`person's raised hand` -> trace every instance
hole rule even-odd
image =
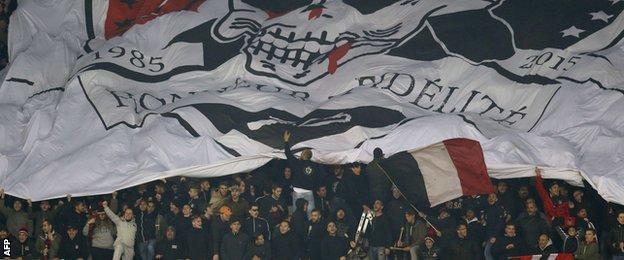
[[[290,137],[290,133],[287,131],[285,131],[283,136],[283,140],[286,142],[288,142]]]

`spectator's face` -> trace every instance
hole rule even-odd
[[[198,229],[202,227],[202,222],[201,218],[195,218],[192,220],[192,224],[193,228],[198,228]]]
[[[505,231],[504,231],[506,235],[511,237],[515,236],[516,232],[516,230],[515,226],[511,225],[507,225],[505,228]]]
[[[399,199],[401,196],[401,194],[399,190],[397,189],[392,189],[392,195],[395,199]]]
[[[155,211],[155,204],[153,202],[149,202],[147,205],[147,212],[151,214],[152,213]]]
[[[171,212],[173,212],[179,209],[177,207],[172,201],[169,205],[169,208]]]
[[[343,175],[344,171],[344,169],[340,166],[334,166],[332,170],[332,172],[333,172],[335,176],[339,176]]]
[[[623,224],[624,226],[624,213],[619,213],[617,217],[617,220],[619,224]]]
[[[457,235],[461,238],[465,238],[467,235],[467,227],[465,225],[461,225],[457,228],[456,232],[457,230]]]
[[[239,199],[240,195],[240,191],[237,189],[233,189],[230,193],[232,197],[232,199],[237,200]]]
[[[333,222],[329,222],[327,225],[327,232],[331,235],[335,235],[337,230],[336,224]]]
[[[83,202],[79,202],[79,203],[75,205],[75,211],[79,213],[81,213],[85,212],[86,208],[84,203]]]
[[[240,194],[244,194],[246,189],[246,183],[242,181],[240,182],[239,183],[239,192]]]
[[[230,224],[230,228],[233,233],[238,233],[240,231],[241,225],[239,221],[235,221]]]
[[[189,189],[188,194],[190,198],[196,198],[198,195],[198,190],[194,188],[190,188],[192,189]]]
[[[544,235],[540,235],[539,240],[538,238],[538,243],[540,247],[544,248],[548,243],[549,239],[548,236]]]
[[[426,248],[431,249],[433,246],[433,241],[429,239],[427,239],[426,238],[425,243]]]
[[[40,203],[40,207],[41,211],[46,212],[50,209],[50,206],[49,201],[45,200],[47,201],[41,201]]]
[[[74,239],[76,237],[77,233],[77,229],[73,228],[71,228],[67,230],[67,235],[68,233],[69,238]]]
[[[189,206],[191,205],[185,204],[182,209],[182,213],[185,215],[190,215],[192,211],[192,208]]]
[[[52,225],[46,221],[45,220],[42,224],[42,229],[44,233],[48,233],[52,231]]]
[[[201,181],[200,187],[202,191],[208,191],[210,188],[210,183],[207,181],[203,181],[202,183]]]
[[[19,241],[23,243],[28,237],[28,235],[24,232],[20,232],[18,235],[18,237]]]
[[[289,230],[289,224],[285,222],[281,222],[279,225],[279,230],[281,234],[286,234]]]
[[[406,221],[409,223],[414,223],[415,221],[415,215],[413,214],[407,214],[406,212],[405,217]]]
[[[165,190],[163,186],[157,185],[154,189],[155,193],[159,194],[163,194]]]
[[[587,213],[586,209],[582,208],[577,212],[577,216],[583,219],[587,218]]]
[[[167,229],[166,234],[166,238],[169,240],[171,240],[175,239],[175,231],[171,229]]]
[[[231,214],[229,213],[220,213],[221,219],[224,221],[229,221],[231,217]]]
[[[123,216],[126,221],[128,221],[132,220],[134,216],[133,211],[134,210],[127,208],[129,209],[125,209],[124,214]]]
[[[98,212],[97,215],[99,218],[99,219],[103,220],[107,217],[105,212]]]
[[[595,235],[593,231],[591,230],[589,230],[585,232],[585,239],[586,243],[589,243],[594,241],[595,237]]]
[[[537,211],[537,208],[535,204],[533,203],[528,203],[526,206],[527,214],[531,216],[532,216],[536,215]]]
[[[375,200],[375,201],[373,205],[373,210],[376,212],[381,212],[383,208],[383,203],[379,200]]]
[[[518,194],[520,198],[527,198],[529,194],[528,189],[528,187],[526,186],[521,186],[518,191]]]
[[[7,238],[8,236],[8,232],[5,230],[0,230],[0,238]],[[45,230],[44,231],[45,233]]]
[[[501,181],[502,182],[499,182],[497,186],[497,190],[499,194],[503,194],[507,191],[508,187],[506,183]]]
[[[497,201],[497,195],[493,193],[489,194],[487,199],[488,203],[488,204],[492,205],[496,203]]]
[[[250,216],[251,216],[255,218],[257,218],[259,214],[259,208],[256,206],[252,206],[249,211]]]
[[[280,197],[282,192],[282,188],[280,187],[273,189],[272,192],[274,197],[278,198]]]
[[[344,219],[345,215],[345,211],[342,209],[338,210],[336,213],[337,219]]]
[[[573,195],[574,199],[578,202],[581,202],[582,200],[582,198],[584,194],[582,191],[578,190],[573,193]]]
[[[291,179],[292,175],[292,171],[290,167],[289,169],[288,167],[284,169],[284,178],[287,179]]]
[[[466,219],[470,220],[474,218],[475,216],[474,211],[472,209],[468,209],[466,212],[465,217],[466,215]]]
[[[566,186],[560,186],[559,189],[559,194],[562,196],[567,198],[568,196],[568,190]]]
[[[218,189],[219,192],[222,197],[223,197],[227,196],[228,192],[228,187],[225,185],[220,185]]]
[[[359,175],[361,174],[361,166],[358,165],[358,166],[351,167],[351,170],[354,174]]]
[[[146,202],[142,200],[142,201],[139,202],[139,210],[143,212],[147,210],[147,204]]]
[[[327,188],[323,186],[319,188],[318,195],[321,198],[326,198],[327,196]]]
[[[13,204],[13,208],[15,211],[19,211],[21,210],[23,206],[21,202],[22,201],[16,200],[15,200]]]
[[[317,211],[313,211],[311,214],[311,221],[316,223],[316,222],[320,221],[321,217],[320,213]]]
[[[255,240],[255,244],[258,245],[263,245],[265,243],[265,239],[263,235],[258,235]]]
[[[550,194],[555,195],[559,195],[559,186],[560,185],[554,184],[549,188]]]
[[[577,235],[577,231],[576,228],[572,227],[569,227],[568,230],[568,232],[567,232],[569,236],[574,237]]]

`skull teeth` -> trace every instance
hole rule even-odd
[[[326,60],[327,56],[332,50],[349,42],[347,39],[335,39],[332,41],[327,40],[328,34],[325,30],[318,35],[315,35],[311,32],[307,32],[304,37],[296,39],[296,32],[283,32],[281,28],[272,27],[267,30],[262,30],[255,39],[252,40],[246,51],[251,54],[257,56],[265,56],[262,58],[265,62],[289,64],[293,67],[303,66],[304,70],[315,62],[321,63]]]

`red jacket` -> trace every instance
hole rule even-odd
[[[539,195],[543,202],[544,206],[544,211],[548,218],[551,223],[554,218],[559,217],[564,219],[566,224],[569,222],[567,220],[570,216],[570,212],[568,203],[563,203],[558,205],[554,205],[549,195],[545,189],[543,183],[542,177],[538,175],[536,181],[536,187]]]

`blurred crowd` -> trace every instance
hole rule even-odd
[[[503,180],[484,180],[493,182],[496,193],[462,197],[432,208],[423,208],[406,200],[395,186],[390,185],[386,191],[375,195],[381,183],[367,165],[358,164],[323,166],[297,158],[294,165],[284,160],[276,160],[252,172],[207,179],[178,177],[152,182],[106,195],[57,199],[47,201],[33,202],[1,194],[0,238],[11,241],[10,258],[35,259],[327,259],[507,259],[514,256],[565,253],[573,254],[578,259],[621,259],[624,255],[624,213],[619,205],[607,203],[590,188],[573,187],[563,182],[542,180],[537,168],[535,178]],[[297,171],[305,169],[314,168],[312,173],[319,181],[310,187],[314,192],[310,198],[298,197],[297,192],[305,189],[297,186]],[[359,225],[367,222],[365,230]]]

